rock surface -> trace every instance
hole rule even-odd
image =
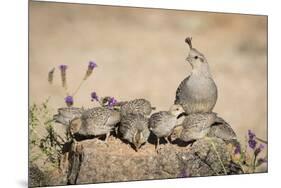
[[[149,143],[143,146],[140,151],[136,152],[133,150],[129,144],[125,144],[118,139],[111,137],[110,141],[108,146],[96,139],[94,140],[86,140],[79,143],[83,145],[84,151],[84,156],[76,182],[78,184],[91,183],[120,181],[141,180],[173,178],[193,176],[205,176],[231,174],[236,174],[241,172],[239,168],[233,169],[229,153],[227,150],[226,144],[220,139],[216,138],[205,138],[197,141],[191,146],[180,146],[176,144],[170,145],[166,144],[162,144],[159,153],[155,152],[154,145],[149,144]]]
[[[160,143],[160,148],[158,152],[155,151],[155,146],[150,143],[144,144],[137,153],[130,145],[115,137],[111,136],[108,141],[108,146],[100,140],[96,138],[75,142],[75,146],[70,147],[71,151],[67,154],[68,158],[66,169],[61,171],[60,180],[49,182],[53,185],[80,184],[92,183],[109,182],[125,181],[142,180],[157,179],[176,178],[198,176],[206,176],[230,174],[236,174],[241,173],[241,169],[233,164],[231,161],[227,146],[224,141],[218,138],[207,138],[201,139],[193,143],[192,146],[176,141],[172,144]]]

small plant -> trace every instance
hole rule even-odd
[[[48,103],[49,103],[49,99],[45,100],[41,105],[33,104],[29,109],[29,117],[30,143],[31,148],[37,147],[40,149],[41,153],[31,153],[31,161],[33,162],[42,157],[42,154],[55,166],[59,165],[60,157],[62,152],[62,148],[65,143],[71,139],[66,135],[66,141],[59,135],[55,132],[53,123],[52,119],[53,119]]]
[[[261,152],[265,150],[265,144],[267,144],[267,142],[257,137],[255,133],[250,130],[248,130],[247,142],[246,143],[244,148],[243,148],[239,145],[236,146],[233,151],[232,156],[233,161],[240,165],[244,173],[252,173],[256,172],[256,168],[267,162],[267,157],[260,157]]]
[[[41,126],[45,126],[45,123],[49,123],[52,119],[52,116],[48,106],[49,99],[48,99],[43,102],[43,103],[39,105],[33,103],[29,109],[29,121],[30,139],[31,143],[35,145],[38,145],[38,138],[42,137],[42,133],[38,133],[36,129]]]
[[[50,125],[46,127],[47,133],[47,134],[44,138],[40,139],[40,144],[39,146],[42,152],[47,156],[49,161],[57,166],[59,163],[62,152],[63,145],[65,142],[54,130],[53,126],[51,125]]]

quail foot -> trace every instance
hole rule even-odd
[[[150,132],[148,128],[148,118],[140,114],[129,114],[123,117],[122,116],[121,124],[119,129],[122,135],[122,138],[127,141],[134,145],[136,151],[138,151],[141,146],[146,143],[148,138],[150,134]]]
[[[181,82],[176,92],[175,102],[173,103],[182,105],[184,109],[187,114],[194,113],[211,112],[215,105],[217,100],[217,88],[210,71],[209,65],[205,56],[192,46],[191,39],[189,36],[185,41],[189,45],[190,49],[188,57],[186,59],[190,64],[192,68],[191,74]]]
[[[184,113],[184,111],[181,105],[172,105],[169,111],[162,111],[152,114],[149,120],[149,129],[156,135],[157,139],[156,146],[156,150],[158,150],[159,142],[160,138],[162,138],[162,137],[169,143],[170,143],[169,138],[168,138],[173,131],[176,125],[180,124],[179,119],[178,119],[180,115]]]
[[[117,123],[121,120],[120,112],[119,112],[115,110],[104,107],[96,107],[91,109],[87,110],[82,113],[81,117],[75,119],[71,121],[69,130],[71,134],[72,135],[76,136],[74,135],[90,136],[95,136],[106,135],[105,142],[106,144],[110,133],[114,128]]]

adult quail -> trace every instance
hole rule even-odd
[[[181,82],[176,92],[175,104],[179,104],[182,105],[186,113],[190,114],[191,113],[207,112],[211,112],[215,105],[217,100],[217,88],[215,83],[212,77],[207,60],[202,53],[201,53],[196,49],[192,47],[191,38],[189,37],[184,41],[189,45],[190,49],[189,55],[186,59],[191,65],[192,69],[191,74]]]
[[[218,117],[216,113],[210,112],[208,113],[199,113],[189,114],[184,120],[182,124],[183,128],[182,133],[181,131],[180,139],[187,142],[192,141],[199,139],[200,139],[206,136],[211,137],[216,137],[221,139],[227,142],[230,141],[235,141],[236,143],[236,135],[235,133],[229,124],[225,122],[222,118]]]
[[[104,107],[97,107],[87,110],[86,110],[82,113],[81,117],[76,118],[71,121],[69,130],[70,130],[71,135],[94,136],[106,135],[105,143],[106,143],[111,131],[112,130],[113,130],[116,124],[119,123],[121,119],[120,112],[119,112],[115,110]]]
[[[140,114],[144,116],[149,116],[153,108],[148,100],[144,99],[135,99],[130,101],[117,103],[120,107],[120,111],[122,116],[125,116],[129,114]]]
[[[120,128],[119,129],[122,135],[122,138],[127,141],[134,145],[136,151],[144,144],[146,143],[148,138],[150,134],[150,132],[148,128],[148,122],[149,122],[148,118],[140,114],[129,114],[127,115],[122,117],[121,122]]]
[[[170,142],[168,138],[173,131],[174,127],[178,124],[179,124],[178,119],[180,115],[184,113],[184,111],[181,105],[174,105],[168,110],[170,111],[162,111],[152,114],[149,120],[149,129],[157,136],[156,149],[157,151],[157,146],[158,148],[160,138],[163,137],[169,144]]]
[[[71,107],[68,107],[64,108],[59,108],[58,110],[58,114],[56,114],[53,116],[53,120],[58,123],[68,126],[69,126],[70,121],[81,116],[81,115],[84,110],[83,108]]]

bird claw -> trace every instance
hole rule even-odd
[[[96,142],[98,144],[104,144],[105,142],[99,139],[96,139],[95,143]]]
[[[160,153],[162,149],[163,150],[165,146],[166,145],[161,145],[157,147],[156,150],[157,153]]]
[[[109,147],[109,146],[108,142],[104,142],[104,144],[107,146],[105,147]]]

